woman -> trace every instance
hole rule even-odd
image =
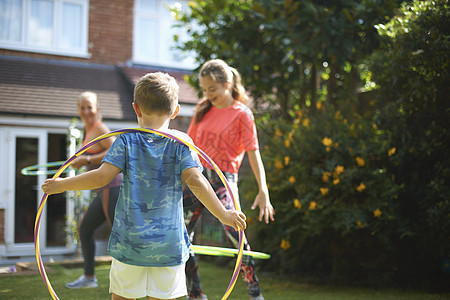
[[[89,288],[98,287],[97,281],[94,270],[95,263],[94,259],[95,253],[94,231],[107,220],[111,226],[114,219],[115,206],[117,201],[121,180],[121,174],[105,187],[94,191],[95,195],[79,225],[79,234],[84,262],[84,274],[74,281],[66,284],[66,287],[73,289],[91,287]],[[79,115],[84,125],[84,135],[83,146],[93,139],[111,131],[102,121],[96,93],[90,92],[83,92],[78,99],[78,109]],[[88,171],[99,167],[105,155],[113,143],[114,138],[112,137],[95,144],[82,155],[75,159],[71,166],[74,168],[80,168],[85,165]]]
[[[252,112],[246,105],[248,98],[241,83],[241,78],[237,70],[229,66],[222,60],[217,59],[206,62],[199,71],[199,81],[205,98],[197,106],[195,115],[189,127],[188,132],[195,144],[207,154],[218,166],[224,174],[237,196],[238,171],[245,153],[247,153],[252,171],[259,187],[259,191],[251,208],[260,207],[259,220],[268,223],[274,220],[274,210],[270,202],[264,168],[259,151],[259,147],[255,124]],[[244,256],[241,268],[244,281],[247,287],[251,299],[263,299],[254,267],[254,260],[249,256]],[[186,265],[186,271],[188,282],[189,299],[208,299],[202,292],[195,255],[191,252],[191,256]],[[190,218],[187,225],[189,234],[192,240],[195,226],[204,208],[202,204],[196,200],[190,191],[186,190],[185,195],[185,211],[187,218]],[[218,197],[227,209],[233,209],[233,202],[219,178],[207,163],[203,162],[204,173],[213,187]],[[224,226],[227,235],[237,248],[238,234],[232,227]],[[250,246],[245,239],[244,244],[244,250],[250,250]]]

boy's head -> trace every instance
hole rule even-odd
[[[140,106],[141,112],[145,114],[158,113],[156,114],[172,115],[178,105],[178,95],[179,87],[175,79],[166,73],[157,72],[155,73],[149,73],[140,78],[135,87],[134,92],[134,102]]]

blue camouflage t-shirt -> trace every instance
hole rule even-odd
[[[183,218],[181,173],[186,169],[193,167],[201,168],[197,154],[185,145],[171,139],[152,133],[133,132],[120,135],[114,142],[103,161],[113,164],[122,170],[123,178],[116,208],[114,222],[108,245],[108,251],[110,255],[121,262],[132,265],[158,267],[179,265],[185,262],[189,257],[188,249],[190,244]],[[187,141],[192,142],[188,135],[176,130],[168,130],[169,133]]]

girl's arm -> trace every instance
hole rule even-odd
[[[49,195],[61,193],[70,190],[90,190],[100,188],[106,185],[112,181],[121,171],[121,169],[112,164],[105,162],[97,169],[78,175],[74,177],[63,178],[47,179],[42,186],[43,191]]]
[[[210,184],[197,167],[185,169],[182,174],[182,178],[189,188],[194,194],[216,218],[218,218],[221,223],[232,227],[237,230],[244,230],[246,227],[246,217],[241,211],[233,210],[226,210],[224,206],[220,202]]]
[[[269,194],[266,181],[266,177],[264,168],[262,160],[260,154],[259,150],[252,150],[247,152],[250,164],[259,188],[259,191],[251,208],[251,209],[255,209],[258,205],[260,209],[259,217],[259,221],[262,221],[263,216],[267,225],[269,220],[274,221],[274,216],[275,212],[269,198]]]

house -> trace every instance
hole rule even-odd
[[[0,1],[0,241],[0,264],[6,264],[22,260],[34,260],[34,220],[42,194],[40,187],[47,176],[26,176],[21,174],[22,167],[68,159],[68,148],[74,148],[74,142],[68,136],[70,126],[83,126],[76,122],[77,112],[76,98],[82,92],[88,90],[98,93],[101,112],[105,122],[112,130],[121,128],[138,127],[131,105],[134,85],[139,77],[149,72],[158,71],[167,72],[176,78],[180,86],[180,115],[172,123],[173,127],[186,130],[197,99],[197,93],[182,79],[196,67],[191,59],[173,48],[172,35],[177,34],[183,37],[182,29],[172,28],[173,20],[166,5],[174,5],[180,9],[186,9],[188,1],[160,0],[22,0],[22,1]],[[63,229],[76,210],[70,195],[50,196],[43,214],[40,229],[41,252],[43,260],[73,255],[76,249]]]

